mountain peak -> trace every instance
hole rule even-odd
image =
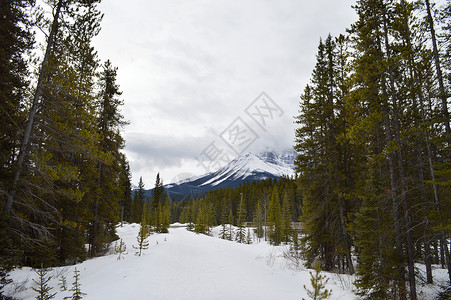
[[[222,188],[235,187],[246,182],[259,181],[271,178],[279,178],[283,176],[290,176],[294,174],[294,160],[297,154],[293,151],[273,152],[275,151],[266,151],[257,155],[248,152],[235,158],[226,165],[215,171],[207,174],[186,179],[174,184],[166,185],[166,191],[173,200],[182,200],[192,196],[200,196],[211,190]]]

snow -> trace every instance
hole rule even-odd
[[[258,172],[271,174],[275,176],[280,177],[285,175],[290,176],[294,174],[293,167],[280,159],[274,160],[274,159],[266,161],[258,156],[251,153],[246,153],[246,154],[239,156],[226,165],[215,172],[211,173],[213,177],[201,185],[211,185],[215,186],[234,176],[233,179],[244,179]]]
[[[132,245],[136,245],[136,238],[139,228],[139,224],[128,224],[117,228],[118,234],[126,244],[128,253],[122,260],[117,260],[117,255],[113,254],[89,260],[74,266],[55,268],[48,274],[54,275],[49,284],[54,287],[54,292],[58,291],[58,278],[66,274],[69,289],[71,287],[74,267],[80,271],[81,291],[87,294],[83,299],[137,299],[267,299],[295,299],[308,298],[302,285],[310,286],[310,276],[307,269],[297,270],[291,269],[281,254],[287,246],[271,246],[265,242],[256,243],[249,245],[218,239],[219,226],[213,230],[215,237],[198,234],[185,230],[184,223],[171,227],[168,234],[151,235],[149,238],[150,246],[141,257],[135,255]],[[34,299],[37,295],[31,288],[35,285],[32,280],[37,278],[36,273],[29,268],[21,268],[10,273],[14,283],[5,288],[17,299]],[[325,273],[330,279],[327,288],[333,290],[331,299],[358,299],[352,292],[352,276]],[[71,293],[67,291],[58,293],[55,299],[62,299]]]

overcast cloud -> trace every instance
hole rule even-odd
[[[225,131],[238,117],[254,134],[255,140],[244,150],[256,153],[265,150],[279,150],[292,147],[294,138],[293,116],[297,114],[300,93],[308,82],[315,60],[316,49],[320,38],[325,38],[328,34],[337,35],[344,32],[356,18],[351,6],[356,1],[334,0],[305,1],[299,0],[268,1],[258,0],[241,1],[225,0],[206,1],[156,0],[104,0],[99,9],[105,14],[101,32],[94,43],[102,60],[110,59],[118,69],[118,81],[123,92],[122,97],[125,102],[122,113],[132,123],[123,130],[126,141],[125,153],[130,161],[134,185],[142,175],[147,188],[151,188],[159,171],[166,184],[180,173],[187,172],[199,175],[207,171],[196,159],[206,158],[204,150],[211,144],[227,153],[230,160],[237,154],[220,136],[226,137]],[[267,103],[273,103],[278,108],[262,128],[244,111],[263,92],[268,96]],[[211,170],[219,165],[210,166]]]

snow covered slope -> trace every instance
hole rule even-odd
[[[271,178],[279,178],[283,176],[292,176],[294,173],[294,160],[297,154],[292,150],[288,150],[280,153],[267,151],[257,155],[251,153],[247,153],[237,157],[226,165],[214,172],[181,181],[177,183],[165,186],[167,192],[173,200],[182,200],[192,195],[196,196],[204,194],[210,190],[231,187],[235,187],[245,182],[259,181]],[[150,196],[150,190],[146,192]]]
[[[80,272],[81,292],[86,293],[85,300],[122,300],[126,299],[139,300],[228,300],[273,299],[296,300],[308,297],[303,285],[310,289],[310,276],[307,269],[295,270],[290,268],[282,254],[286,246],[272,246],[263,241],[249,245],[224,240],[187,231],[184,227],[170,228],[168,234],[152,234],[149,239],[150,246],[142,256],[135,256],[133,245],[137,245],[136,239],[139,228],[139,224],[130,224],[117,228],[118,235],[125,242],[128,253],[123,259],[117,261],[117,255],[113,254],[88,260],[74,266],[55,268],[48,273],[53,277],[48,284],[54,289],[50,292],[59,292],[54,299],[59,300],[71,295],[70,291],[59,291],[58,283],[65,275],[69,290],[73,282],[73,272],[76,267]],[[37,274],[29,268],[15,269],[11,274],[14,284],[7,286],[5,290],[17,300],[32,300],[38,295],[31,289],[36,286],[32,280],[37,280]],[[330,299],[359,299],[352,293],[354,277],[346,274],[323,273],[331,280],[325,286],[333,291]],[[433,274],[438,285],[421,285],[422,299],[432,299],[439,285],[446,282],[447,278],[446,270],[436,267]],[[213,229],[217,236],[219,227]],[[419,265],[419,269],[423,272],[423,268]]]
[[[118,233],[127,246],[128,253],[122,260],[117,260],[117,256],[113,255],[92,259],[75,266],[53,269],[49,274],[54,276],[49,283],[55,293],[58,289],[58,279],[65,275],[70,289],[73,281],[72,275],[75,267],[80,271],[81,291],[87,294],[83,299],[90,300],[122,300],[126,299],[141,300],[167,300],[254,299],[275,299],[294,300],[307,296],[302,284],[310,285],[308,271],[296,272],[285,268],[276,261],[282,247],[274,248],[265,243],[247,245],[189,232],[184,228],[171,228],[168,234],[150,235],[150,248],[145,250],[142,256],[135,256],[132,245],[136,245],[136,241],[139,225],[132,224],[118,229]],[[36,274],[27,267],[13,272],[12,276],[18,285],[22,280],[24,291],[13,294],[17,299],[30,300],[37,294],[30,288],[34,286],[32,279],[37,279]],[[352,294],[348,291],[337,291],[335,295],[347,299],[352,299]],[[70,291],[58,292],[56,300],[71,295]],[[334,287],[331,283],[327,287]]]
[[[258,156],[247,152],[245,155],[239,156],[226,165],[210,175],[210,179],[201,185],[209,185],[216,186],[228,180],[240,181],[244,181],[250,178],[254,179],[258,178],[259,180],[276,177],[292,175],[293,171],[287,164],[279,164],[266,161]]]

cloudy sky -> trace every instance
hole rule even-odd
[[[284,0],[280,1],[258,0],[188,0],[104,0],[99,7],[104,14],[102,30],[94,43],[102,60],[110,59],[118,69],[118,81],[123,92],[122,97],[125,102],[122,113],[131,124],[124,128],[126,143],[125,152],[130,162],[134,185],[142,175],[146,188],[152,188],[158,171],[166,184],[189,173],[199,175],[215,169],[241,153],[249,152],[256,153],[266,150],[282,150],[292,147],[294,138],[293,116],[297,114],[300,93],[308,82],[315,60],[316,48],[321,37],[343,33],[357,17],[351,6],[356,1],[338,0]]]

